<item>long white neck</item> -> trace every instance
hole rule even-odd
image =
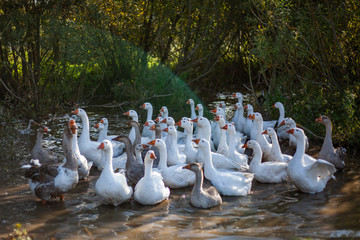
[[[229,144],[228,144],[230,152],[231,151],[237,150],[236,149],[236,133],[235,133],[232,131],[228,131]]]
[[[145,169],[144,178],[148,178],[151,177],[152,173],[153,160],[146,160],[145,163]]]
[[[278,109],[279,109],[279,115],[278,124],[279,124],[284,120],[285,116],[285,111],[283,105],[280,105]]]
[[[168,133],[168,138],[169,136],[170,135],[171,139],[170,144],[171,144],[171,148],[174,150],[176,155],[180,154],[179,153],[179,151],[177,145],[177,134],[175,130],[174,134],[169,134]]]
[[[198,117],[203,117],[204,112],[203,108],[200,108],[198,111]]]
[[[113,152],[112,148],[108,149],[107,151],[103,151],[104,156],[105,160],[105,164],[104,166],[103,173],[105,170],[106,174],[108,174],[113,175],[114,174],[113,170],[113,166],[112,162]]]
[[[106,139],[107,137],[107,131],[104,127],[104,129],[102,129],[99,131],[98,142],[100,142]]]
[[[162,170],[166,170],[168,168],[167,163],[167,153],[166,146],[159,146],[158,148],[160,153],[160,157],[158,165],[158,169]]]
[[[243,104],[243,97],[241,94],[238,98],[238,104],[239,102],[242,106]]]
[[[255,145],[253,149],[253,151],[254,155],[252,159],[249,167],[251,168],[255,168],[259,166],[261,164],[262,152],[262,151],[259,145]]]
[[[150,120],[152,120],[153,111],[153,107],[151,106],[147,108],[147,121]]]
[[[76,156],[77,157],[79,157],[80,153],[79,146],[78,148],[78,144],[77,131],[73,136],[72,142],[72,146],[74,153]]]
[[[204,168],[205,176],[208,178],[215,170],[214,165],[213,167],[211,152],[210,145],[209,145],[205,148],[207,149],[202,149],[203,158],[204,162]]]
[[[277,135],[276,134],[273,134],[269,135],[271,139],[272,145],[271,151],[273,154],[280,155],[282,154],[281,149],[279,144]]]
[[[209,124],[205,123],[205,125],[199,126],[198,124],[199,129],[198,134],[200,133],[201,137],[200,135],[199,138],[205,138],[210,144],[211,134],[211,129]]]
[[[82,132],[79,138],[79,141],[83,141],[86,140],[90,141],[89,124],[89,120],[87,115],[85,114],[86,115],[82,115],[81,118],[83,127]]]
[[[190,102],[191,112],[191,117],[192,119],[196,118],[196,114],[194,104],[193,102]]]
[[[292,163],[296,165],[303,165],[303,161],[305,152],[305,140],[304,136],[300,136],[299,138],[296,138],[297,145],[295,154],[293,156],[293,160],[290,161],[290,163]],[[299,159],[298,162],[295,162],[294,159]]]

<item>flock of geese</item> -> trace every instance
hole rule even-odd
[[[303,130],[297,127],[293,118],[285,117],[284,105],[277,101],[272,107],[279,109],[279,120],[264,121],[261,114],[254,111],[253,106],[249,104],[243,105],[243,95],[237,92],[232,96],[239,101],[234,105],[235,113],[231,120],[226,119],[225,104],[221,103],[211,111],[215,116],[213,121],[205,118],[202,104],[195,105],[191,98],[187,102],[191,109],[191,117],[183,117],[177,122],[170,116],[166,106],[162,107],[158,116],[153,119],[153,107],[148,101],[140,107],[147,112],[147,119],[141,130],[137,111],[131,110],[123,114],[131,118],[128,122],[131,129],[128,135],[107,135],[109,123],[105,117],[95,126],[99,131],[98,141],[90,140],[89,120],[85,110],[80,108],[72,112],[81,118],[82,130],[79,137],[76,121],[71,118],[65,124],[62,140],[64,158],[59,162],[50,150],[42,146],[43,135],[48,129],[44,126],[38,126],[36,143],[31,152],[31,163],[23,166],[31,191],[45,203],[53,198],[63,199],[64,193],[76,187],[79,181],[86,180],[92,167],[96,167],[101,173],[95,184],[96,195],[106,204],[118,205],[132,198],[143,205],[154,205],[168,198],[172,189],[193,186],[189,202],[197,208],[211,208],[222,203],[222,196],[244,196],[251,193],[253,180],[263,183],[277,183],[290,180],[300,191],[307,193],[321,192],[337,170],[344,168],[345,149],[341,148],[335,149],[331,140],[332,125],[329,117],[321,116],[314,120],[326,126],[326,136],[317,160],[305,153],[310,144]],[[284,146],[292,151],[291,155],[283,153]]]

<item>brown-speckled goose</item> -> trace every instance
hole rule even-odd
[[[318,155],[318,159],[323,159],[331,163],[338,169],[342,169],[346,166],[344,161],[346,153],[346,149],[341,147],[336,149],[333,147],[332,136],[332,124],[330,118],[326,116],[323,115],[315,119],[315,121],[325,125],[326,129],[326,133],[324,141],[321,149]]]
[[[43,126],[40,126],[37,130],[37,137],[36,142],[32,150],[31,151],[31,158],[33,159],[37,159],[39,160],[41,164],[51,164],[58,163],[58,160],[53,151],[49,149],[43,148],[42,143],[43,138],[43,134],[48,132],[48,131],[47,127]]]
[[[199,163],[190,163],[182,168],[190,170],[194,172],[196,177],[195,179],[195,183],[190,197],[190,203],[194,206],[198,208],[209,208],[222,204],[222,199],[219,193],[216,189],[216,188],[212,186],[208,188],[204,189],[203,186],[203,179],[204,181],[203,171]]]
[[[31,167],[25,172],[25,176],[29,179],[30,188],[35,195],[39,198],[45,203],[52,198],[60,197],[60,199],[63,199],[63,194],[73,188],[78,182],[78,165],[77,160],[73,152],[72,148],[72,144],[73,132],[76,128],[76,123],[74,121],[66,123],[64,130],[62,141],[62,146],[66,160],[64,164],[58,165],[49,165],[35,166]]]

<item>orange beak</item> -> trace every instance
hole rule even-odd
[[[226,129],[228,129],[228,125],[227,124],[220,129],[228,130]]]
[[[156,159],[156,157],[154,153],[151,153],[150,156],[151,159]]]
[[[196,139],[192,140],[194,143],[198,144],[200,140],[201,139]]]
[[[99,128],[99,123],[98,123],[94,125],[95,128]]]
[[[160,110],[162,113],[164,110],[163,106]]]
[[[101,119],[100,123],[104,123],[103,119]]]
[[[267,134],[268,133],[266,129],[265,131],[262,132],[262,134]]]
[[[161,131],[168,132],[168,128],[166,128]]]
[[[145,102],[144,104],[139,107],[145,109]]]
[[[247,110],[248,109],[248,105],[245,105],[244,108],[245,109]]]
[[[150,127],[150,130],[155,130],[155,125],[154,125]]]
[[[187,165],[182,167],[184,169],[190,169],[190,164]]]
[[[142,148],[145,148],[143,149],[148,148],[148,145],[144,144],[142,144]]]
[[[155,145],[156,140],[153,140],[147,143],[147,144],[151,145]]]
[[[215,121],[219,121],[220,117],[218,116],[217,115],[214,119]]]
[[[275,108],[275,104],[273,104],[272,107]]]
[[[217,112],[217,108],[210,110],[212,113],[216,113]]]
[[[126,112],[122,115],[125,115],[129,116],[130,112],[128,112],[130,111]]]
[[[200,107],[196,106],[195,110],[199,110],[199,108]]]
[[[166,118],[162,120],[161,123],[167,123],[167,119]]]
[[[175,125],[176,126],[181,126],[181,121],[182,120],[178,121]]]
[[[279,126],[284,125],[285,125],[285,120],[283,120],[279,125]]]
[[[256,119],[255,118],[255,114],[250,114],[248,118],[252,120]]]
[[[72,114],[76,114],[76,116],[79,112],[79,109],[77,109],[71,112]]]
[[[104,149],[104,143],[101,143],[98,147],[98,149]]]
[[[315,119],[316,122],[321,122],[322,120],[322,116],[320,116],[320,117]]]
[[[149,126],[149,123],[147,122],[143,125],[145,126]]]
[[[191,120],[193,122],[198,123],[198,118]]]
[[[186,104],[190,104],[190,98],[186,103]]]
[[[232,97],[236,98],[236,94],[235,92],[232,96]]]
[[[291,129],[287,131],[287,133],[292,134],[294,134],[294,129]]]
[[[246,142],[242,147],[243,148],[248,148],[248,146]]]
[[[46,127],[44,127],[44,132],[48,133],[48,128]]]

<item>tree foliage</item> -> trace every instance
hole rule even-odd
[[[359,144],[359,93],[359,59],[360,2],[355,0],[334,1],[260,0],[238,1],[174,1],[152,0],[135,1],[85,0],[48,1],[40,0],[1,0],[0,5],[0,88],[2,104],[18,105],[26,117],[35,117],[70,106],[77,102],[97,99],[101,96],[111,97],[119,101],[134,102],[156,96],[169,96],[164,99],[152,99],[160,104],[161,100],[175,104],[195,96],[186,85],[190,85],[198,93],[211,89],[212,91],[250,89],[253,94],[262,89],[265,93],[266,101],[262,108],[266,110],[278,99],[285,103],[288,115],[320,134],[322,130],[312,120],[320,114],[328,114],[334,122],[336,140]]]

